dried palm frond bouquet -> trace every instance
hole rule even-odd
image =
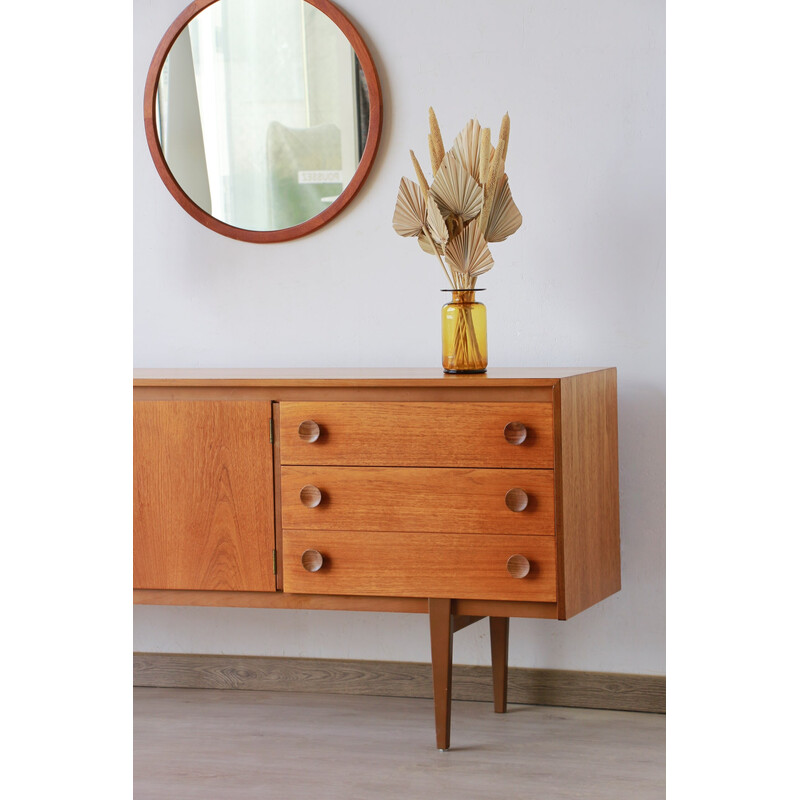
[[[443,367],[446,372],[484,372],[487,365],[485,306],[475,301],[477,277],[491,269],[494,263],[487,243],[503,241],[521,226],[522,217],[512,198],[505,169],[510,127],[508,113],[503,117],[496,146],[492,146],[490,129],[481,127],[476,119],[470,120],[456,138],[451,149],[445,152],[437,119],[432,107],[429,111],[430,134],[428,138],[433,180],[429,183],[412,149],[410,154],[419,184],[403,176],[401,181],[392,226],[403,237],[416,237],[422,250],[438,259],[453,293],[452,300],[442,310]]]

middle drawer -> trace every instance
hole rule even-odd
[[[554,534],[554,491],[552,471],[525,469],[404,468],[390,467],[285,467],[281,467],[281,492],[282,524],[284,529],[394,531],[444,533]]]

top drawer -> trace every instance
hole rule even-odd
[[[283,465],[438,466],[446,467],[553,468],[553,419],[552,404],[548,402],[507,403],[502,402],[280,402],[280,458]]]

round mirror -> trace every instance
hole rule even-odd
[[[147,141],[159,175],[180,205],[199,222],[224,235],[251,242],[274,242],[297,238],[314,231],[335,217],[353,198],[370,172],[379,141],[382,121],[382,104],[378,75],[365,44],[349,20],[328,0],[195,0],[173,23],[156,49],[147,78],[144,110]]]

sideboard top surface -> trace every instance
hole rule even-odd
[[[316,368],[310,369],[226,368],[134,369],[134,386],[242,386],[259,387],[270,386],[297,387],[321,385],[392,387],[409,385],[442,387],[447,386],[493,387],[526,385],[531,386],[551,386],[560,379],[600,371],[605,368],[493,368],[482,374],[446,374],[439,368]]]

